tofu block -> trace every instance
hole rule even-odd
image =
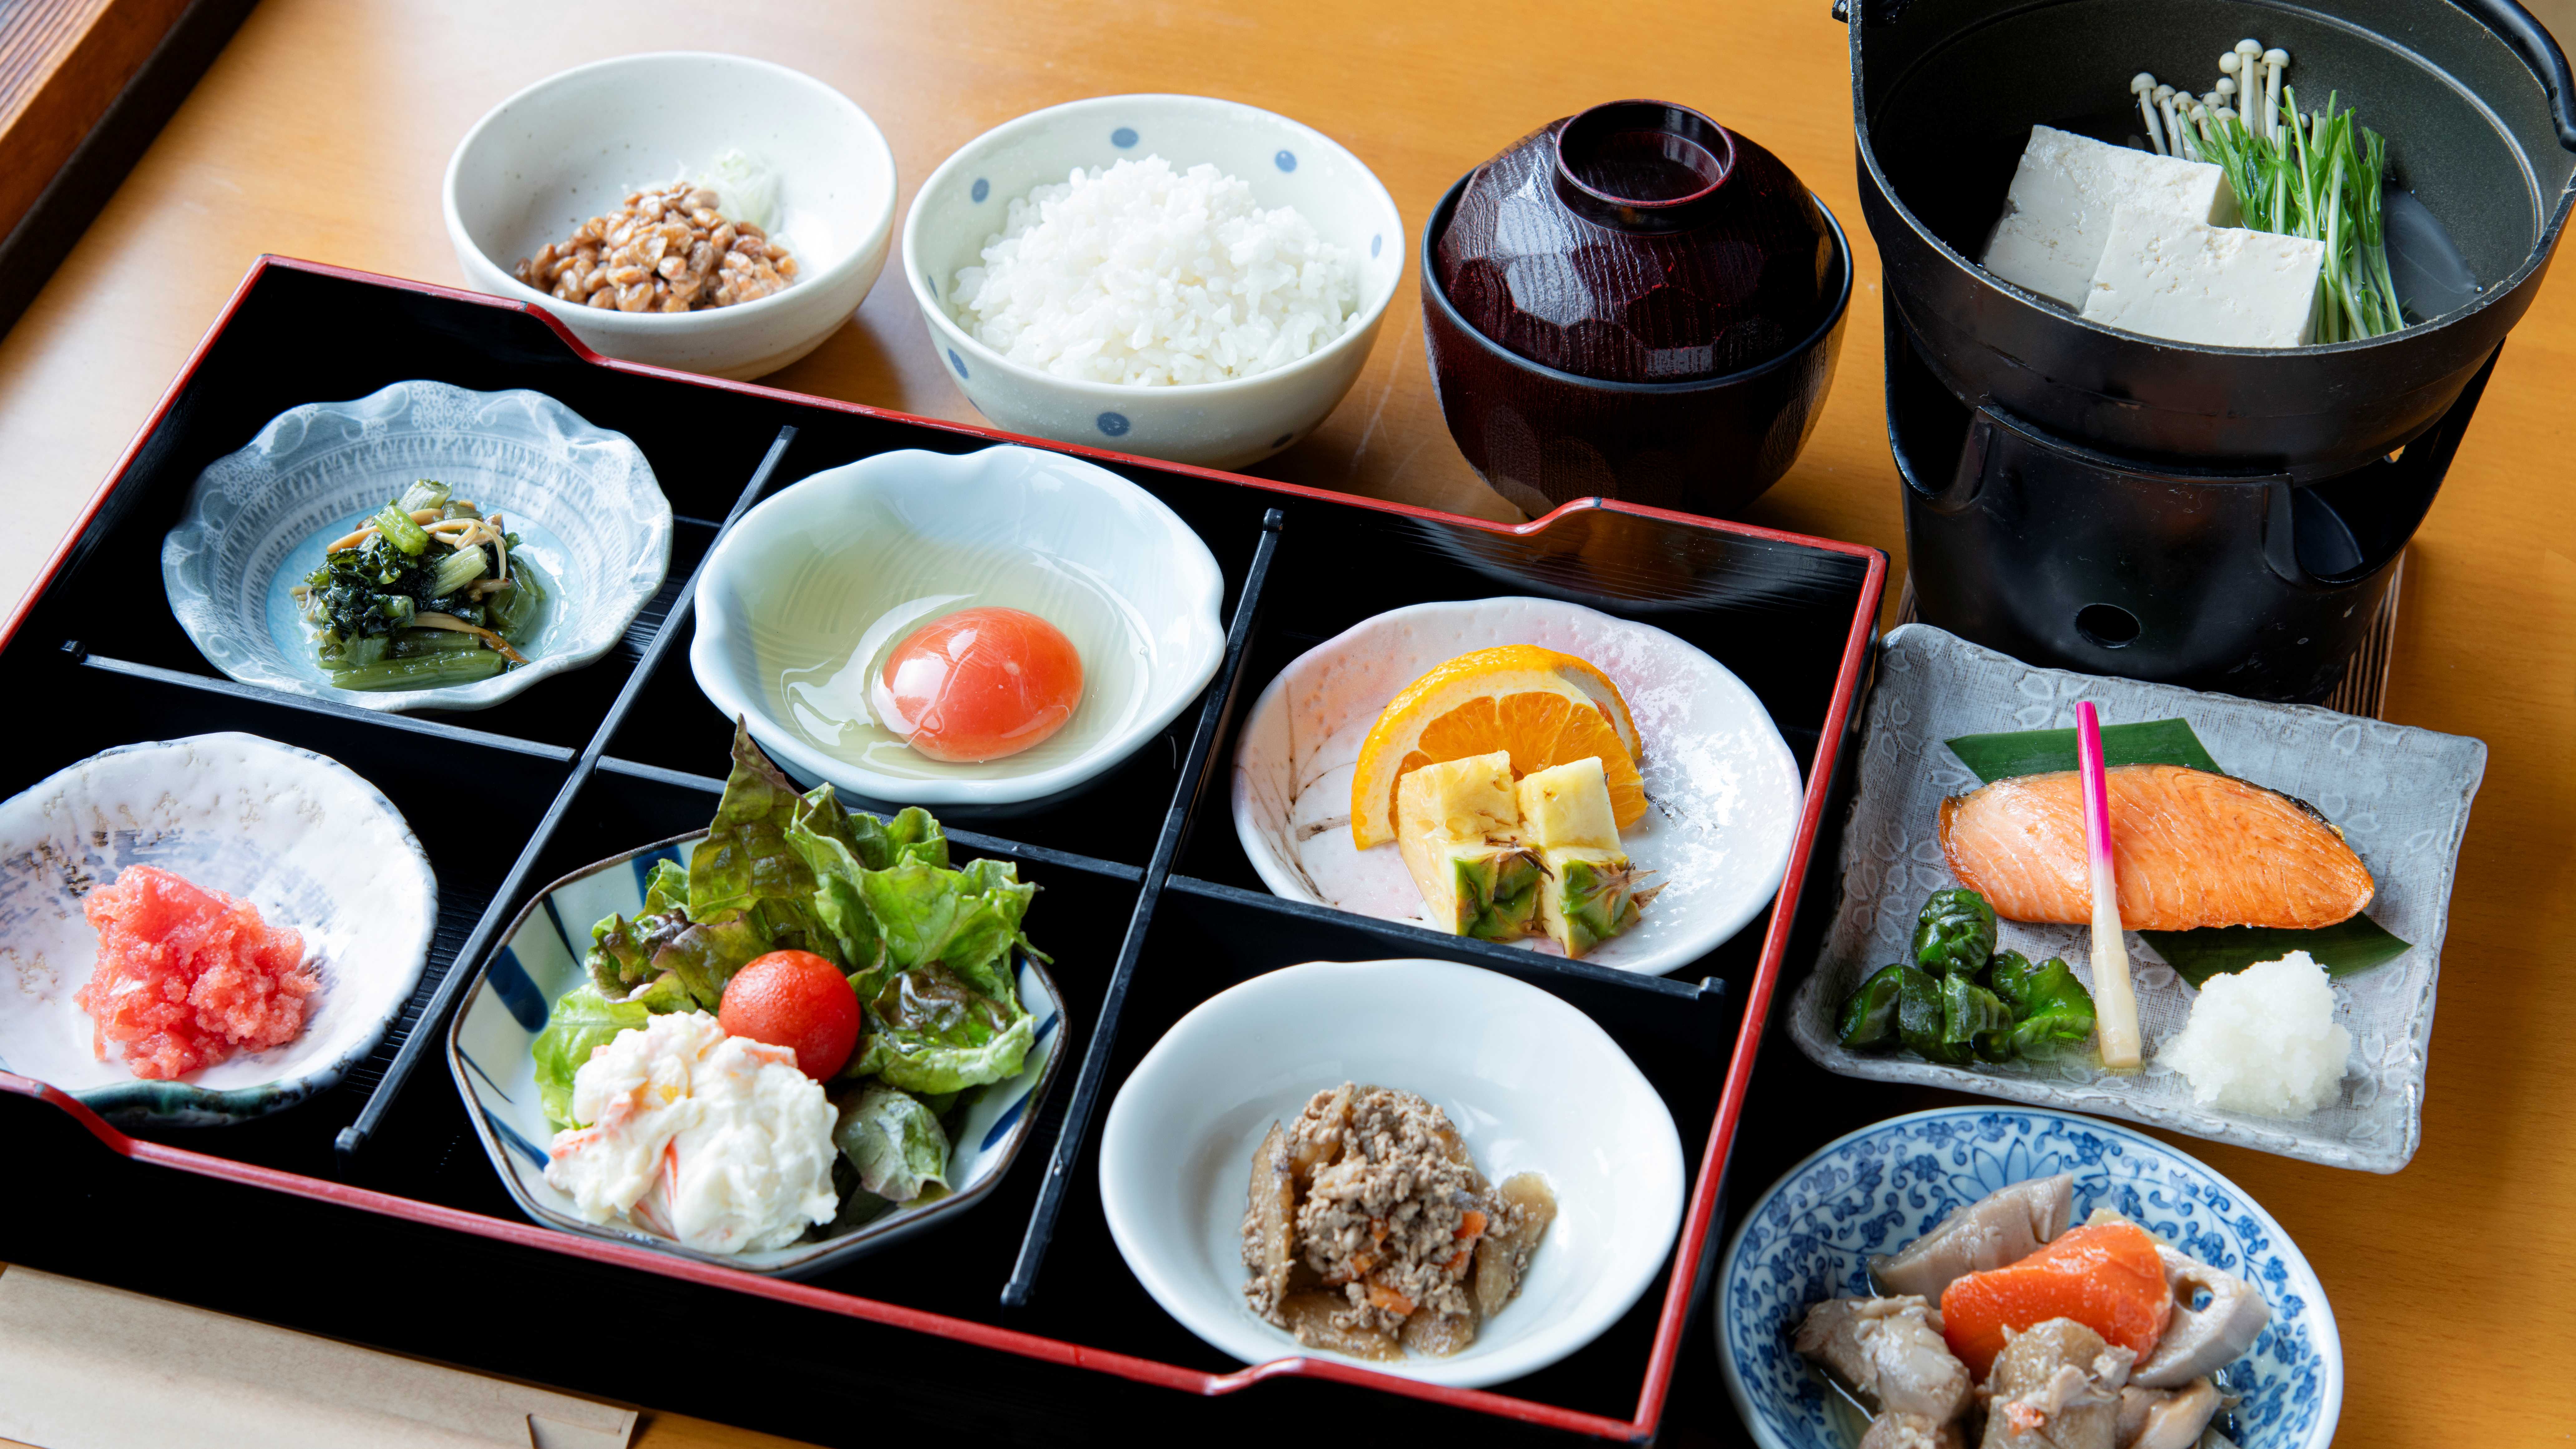
[[[2084,319],[2144,335],[2206,345],[2292,348],[2308,341],[2324,250],[2321,241],[2253,230],[2216,227],[2123,205],[2115,212],[2102,258],[2081,310]]]
[[[1983,264],[1992,274],[2073,308],[2082,308],[2104,252],[2116,209],[2124,205],[2213,225],[2228,225],[2237,218],[2233,193],[2220,167],[2113,145],[2043,126],[2034,126],[2005,200],[2003,214],[1987,244]]]

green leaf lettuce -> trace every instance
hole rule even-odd
[[[946,1189],[950,1142],[933,1111],[924,1103],[901,1090],[869,1081],[835,1095],[841,1107],[833,1139],[854,1169],[862,1189],[892,1202],[912,1201],[930,1184]]]
[[[593,984],[583,984],[556,1000],[546,1026],[531,1047],[537,1081],[547,1117],[559,1127],[580,1126],[573,1116],[572,1099],[575,1073],[597,1047],[612,1041],[621,1031],[644,1028],[652,1012],[643,1001],[611,1001]]]

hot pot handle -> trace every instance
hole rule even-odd
[[[2576,79],[2563,52],[2538,19],[2514,0],[2455,0],[2461,7],[2490,28],[2516,50],[2535,73],[2550,104],[2557,133],[2563,148],[2576,152]]]

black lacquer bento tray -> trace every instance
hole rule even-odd
[[[328,754],[375,784],[405,813],[438,871],[440,922],[423,982],[384,1044],[337,1088],[280,1115],[225,1129],[114,1129],[47,1086],[0,1071],[0,1088],[62,1109],[0,1101],[0,1220],[12,1259],[412,1353],[826,1442],[879,1438],[884,1425],[952,1424],[965,1441],[1265,1440],[1306,1414],[1359,1412],[1369,1440],[1418,1428],[1512,1439],[1533,1425],[1638,1441],[1654,1438],[1720,1240],[1723,1177],[1796,912],[1775,905],[1731,941],[1672,977],[1646,978],[1277,899],[1262,889],[1225,816],[1237,713],[1297,653],[1375,613],[1428,600],[1531,593],[1566,598],[1670,630],[1722,661],[1760,696],[1806,773],[1804,806],[1780,901],[1829,906],[1832,884],[1808,869],[1870,656],[1886,560],[1871,549],[1592,500],[1517,528],[1075,447],[1164,500],[1204,538],[1225,574],[1228,653],[1206,696],[1095,788],[1017,819],[957,822],[959,852],[1010,857],[1042,887],[1043,931],[1071,1019],[1086,1033],[1016,1169],[980,1207],[943,1229],[800,1285],[534,1225],[506,1197],[444,1072],[420,1070],[506,923],[545,884],[583,865],[704,824],[719,788],[732,725],[701,696],[686,667],[688,582],[722,530],[755,500],[814,472],[893,448],[974,451],[1008,435],[595,358],[542,312],[492,298],[268,257],[255,266],[0,639],[0,690],[16,718],[7,791],[114,744],[241,729]],[[1098,1125],[1120,1081],[1178,1016],[1239,980],[1302,960],[1443,957],[1506,972],[1555,993],[1599,1021],[1666,1098],[1685,1141],[1703,1144],[1680,1238],[1663,1281],[1602,1337],[1554,1367],[1490,1391],[1451,1390],[1307,1358],[1241,1368],[1188,1334],[1145,1295],[1110,1242],[1096,1187]],[[363,395],[408,378],[542,392],[641,446],[678,515],[670,578],[610,657],[480,713],[387,715],[234,683],[216,674],[177,626],[160,589],[158,552],[197,473],[291,405]],[[1236,1393],[1276,1376],[1336,1385]],[[470,776],[476,811],[447,809]]]

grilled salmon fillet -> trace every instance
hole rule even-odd
[[[2374,897],[2373,878],[2336,829],[2301,801],[2220,774],[2173,765],[2130,765],[2106,771],[2120,914],[2126,929],[2163,931],[2236,924],[2312,930],[2358,914]],[[2006,920],[2086,925],[2092,918],[2081,775],[2069,771],[2004,779],[1942,803],[1938,824],[1942,846],[1953,873]]]

